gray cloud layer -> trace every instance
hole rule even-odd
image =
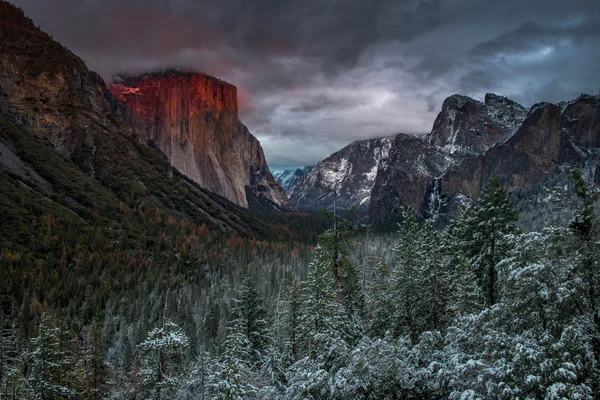
[[[499,2],[475,0],[299,0],[286,2],[274,0],[44,0],[14,0],[41,27],[81,56],[89,66],[107,78],[121,72],[135,73],[170,66],[194,68],[217,76],[237,85],[243,121],[261,141],[271,165],[279,167],[313,164],[353,140],[388,135],[398,132],[421,133],[429,130],[444,98],[456,92],[480,98],[490,91],[508,96],[527,105],[540,101],[557,101],[572,98],[583,92],[596,92],[600,81],[600,3],[596,0],[506,0]]]

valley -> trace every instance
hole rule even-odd
[[[108,79],[90,70],[84,60],[45,32],[16,5],[0,0],[0,399],[477,399],[596,399],[600,392],[600,96],[585,94],[561,103],[539,102],[527,108],[506,97],[489,93],[481,101],[457,93],[446,98],[427,135],[398,133],[354,141],[312,166],[270,169],[270,155],[242,119],[262,128],[244,99],[245,89],[192,68],[149,69]],[[322,96],[317,103],[296,108],[326,114],[329,103]]]

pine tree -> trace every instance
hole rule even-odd
[[[393,272],[392,283],[392,291],[397,303],[394,332],[396,336],[409,335],[414,342],[418,339],[417,312],[417,308],[420,286],[419,274],[422,267],[422,263],[419,238],[420,234],[419,226],[413,209],[403,211],[403,222],[400,226],[398,233],[399,238],[397,244],[394,248],[394,252],[396,256],[396,266]]]
[[[172,396],[177,386],[181,384],[183,371],[184,351],[189,345],[189,340],[183,331],[175,324],[171,322],[166,322],[162,327],[151,330],[148,334],[146,339],[138,346],[141,354],[141,367],[138,374],[141,379],[143,389],[151,396],[155,399],[166,399]]]
[[[446,311],[450,288],[450,275],[444,267],[440,240],[440,236],[431,223],[427,222],[421,229],[419,237],[419,251],[420,269],[418,275],[418,280],[420,283],[420,295],[417,299],[417,311],[419,331],[434,330],[440,330],[445,327],[448,319]]]
[[[516,212],[504,189],[493,175],[483,189],[479,198],[449,230],[449,239],[454,245],[448,250],[467,258],[481,285],[487,306],[495,304],[498,299],[497,292],[497,274],[496,265],[508,252],[507,244],[504,240],[504,235],[516,233],[517,229],[515,223],[518,217]]]
[[[580,202],[574,219],[570,225],[570,229],[575,239],[575,246],[577,258],[576,273],[583,283],[583,296],[589,308],[595,331],[592,337],[592,345],[596,361],[600,365],[600,243],[598,239],[600,235],[600,225],[598,216],[595,210],[596,203],[600,198],[600,190],[587,184],[580,169],[572,169],[571,174],[575,194]]]
[[[84,347],[83,356],[85,383],[85,394],[86,398],[95,399],[103,399],[108,389],[107,385],[108,379],[108,364],[106,358],[106,351],[102,332],[102,328],[98,320],[94,320],[92,324],[85,333],[84,338]]]
[[[211,380],[215,381],[216,398],[224,400],[236,400],[245,396],[249,388],[247,387],[248,375],[250,371],[248,361],[250,357],[250,350],[251,346],[246,333],[246,327],[241,319],[235,319],[229,329],[222,346],[222,354],[219,371]]]
[[[270,332],[268,327],[267,312],[263,302],[257,290],[255,281],[247,278],[240,289],[240,299],[234,299],[235,305],[232,311],[233,317],[242,328],[242,332],[245,336],[249,344],[249,362],[256,366],[260,364],[264,352],[269,342]]]
[[[45,313],[41,317],[38,336],[31,339],[30,345],[33,349],[29,356],[31,369],[30,380],[37,396],[41,399],[67,399],[76,395],[75,384],[75,359],[70,349],[70,344],[65,331],[57,325],[52,317]]]
[[[348,234],[344,223],[338,222],[334,228],[326,231],[319,236],[319,244],[322,250],[323,262],[330,266],[332,283],[332,287],[334,291],[336,300],[343,306],[348,315],[356,315],[361,316],[364,311],[364,296],[362,292],[361,281],[359,272],[355,265],[350,261],[349,254],[350,243],[345,236]]]
[[[212,398],[213,394],[212,391],[210,378],[217,366],[214,359],[204,347],[201,347],[186,383],[185,388],[185,398],[192,398],[202,400]]]
[[[452,280],[450,297],[448,305],[449,313],[455,318],[470,314],[476,313],[482,310],[484,302],[484,298],[481,292],[481,289],[476,276],[465,257],[463,257],[460,262]]]
[[[369,325],[369,336],[376,338],[381,338],[385,336],[387,332],[393,331],[394,327],[394,322],[395,302],[389,281],[390,269],[384,262],[380,261],[377,266],[377,279],[372,284],[371,294],[368,300],[370,314]]]
[[[5,399],[33,399],[34,394],[32,389],[23,372],[24,368],[21,351],[19,350],[17,342],[16,330],[11,326],[10,321],[0,319],[0,398]]]
[[[283,303],[278,327],[275,333],[274,340],[282,346],[283,357],[288,365],[298,360],[300,352],[299,345],[299,332],[301,312],[301,289],[299,284],[294,279],[288,286],[287,294]]]
[[[329,258],[319,245],[315,251],[315,260],[311,263],[309,273],[307,279],[303,282],[302,299],[302,306],[300,318],[299,335],[298,340],[303,355],[307,355],[313,358],[317,357],[319,353],[325,352],[334,331],[335,323],[335,314],[339,308],[334,301],[334,293]]]

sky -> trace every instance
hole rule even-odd
[[[73,51],[108,81],[118,73],[136,74],[169,67],[193,69],[216,76],[237,86],[241,119],[261,142],[271,169],[313,165],[354,140],[388,136],[401,132],[419,134],[429,132],[445,98],[455,92],[482,100],[487,91],[506,96],[526,106],[542,101],[556,102],[575,98],[581,93],[598,93],[600,86],[600,0],[290,0],[12,0],[45,31]]]

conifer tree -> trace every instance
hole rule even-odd
[[[596,361],[600,366],[600,240],[600,227],[599,218],[595,211],[596,204],[600,198],[600,190],[587,184],[580,169],[574,168],[571,173],[575,194],[579,201],[578,208],[575,216],[569,227],[575,239],[575,246],[577,259],[576,264],[576,273],[583,284],[583,296],[589,308],[595,331],[592,337],[592,345]]]
[[[307,279],[303,282],[302,305],[298,340],[303,354],[315,358],[320,352],[324,352],[329,344],[330,335],[334,332],[335,320],[335,314],[339,307],[334,302],[334,292],[332,282],[330,264],[327,255],[319,245],[315,251],[315,260],[311,263],[309,273]]]
[[[191,370],[185,386],[185,390],[186,398],[193,398],[201,400],[209,399],[213,397],[213,391],[211,379],[217,366],[215,361],[209,352],[203,347],[201,347]]]
[[[108,373],[108,364],[106,358],[106,353],[103,335],[101,326],[98,320],[94,320],[91,326],[85,331],[84,340],[84,349],[83,356],[85,380],[85,394],[86,398],[95,399],[100,399],[104,398],[107,391]]]
[[[176,388],[181,382],[183,371],[184,351],[189,345],[189,340],[183,331],[175,324],[171,322],[166,322],[162,327],[156,328],[149,332],[146,339],[138,346],[141,354],[140,361],[141,367],[138,374],[141,380],[143,389],[148,395],[157,400],[162,399],[167,399],[172,396]]]
[[[267,318],[267,312],[256,286],[256,281],[246,278],[240,290],[240,299],[234,299],[235,305],[231,311],[236,323],[242,327],[242,332],[245,336],[249,344],[249,358],[247,361],[257,366],[260,364],[263,353],[268,346],[270,335]]]
[[[462,257],[454,275],[451,285],[451,292],[448,307],[450,315],[455,318],[478,312],[483,308],[484,298],[476,276],[465,257]]]
[[[275,334],[274,339],[282,345],[283,357],[288,365],[298,360],[300,351],[299,346],[299,333],[301,312],[302,302],[300,285],[293,279],[288,288],[287,293],[282,305],[281,316],[278,328]]]
[[[420,286],[414,289],[420,292],[416,304],[420,332],[427,330],[440,330],[445,327],[448,319],[446,312],[450,288],[450,274],[444,267],[439,233],[434,228],[432,224],[428,222],[421,229],[418,242],[419,252],[420,267],[417,278]]]
[[[248,338],[243,321],[240,319],[235,319],[229,329],[222,346],[222,354],[218,373],[211,379],[215,382],[216,398],[224,400],[236,400],[245,396],[248,390],[247,382],[250,371],[249,362],[251,345]]]
[[[37,397],[41,399],[66,399],[74,397],[77,393],[75,389],[75,359],[71,350],[69,340],[65,340],[67,335],[62,328],[58,326],[53,318],[48,313],[42,314],[37,337],[32,338],[30,343],[32,350],[29,356],[31,369],[30,380]]]
[[[368,307],[370,312],[369,327],[368,331],[371,337],[380,338],[384,337],[387,332],[392,332],[394,328],[394,315],[396,303],[392,292],[389,280],[390,270],[388,266],[381,260],[377,265],[377,278],[372,284],[371,293],[368,300]]]
[[[396,257],[396,266],[393,273],[392,284],[393,294],[397,302],[394,332],[396,336],[408,334],[415,342],[418,338],[417,313],[417,306],[420,286],[419,275],[423,260],[421,259],[420,244],[419,240],[420,232],[419,226],[413,209],[404,210],[403,217],[403,222],[400,226],[398,233],[399,238],[397,244],[394,248],[394,252]]]
[[[504,235],[518,232],[515,223],[518,217],[516,212],[504,189],[496,177],[492,176],[489,181],[483,189],[479,198],[474,204],[465,211],[462,217],[450,230],[449,240],[454,243],[452,251],[462,256],[466,256],[481,285],[485,300],[488,306],[495,304],[498,299],[497,292],[497,272],[496,265],[508,252],[507,243],[504,239]]]

